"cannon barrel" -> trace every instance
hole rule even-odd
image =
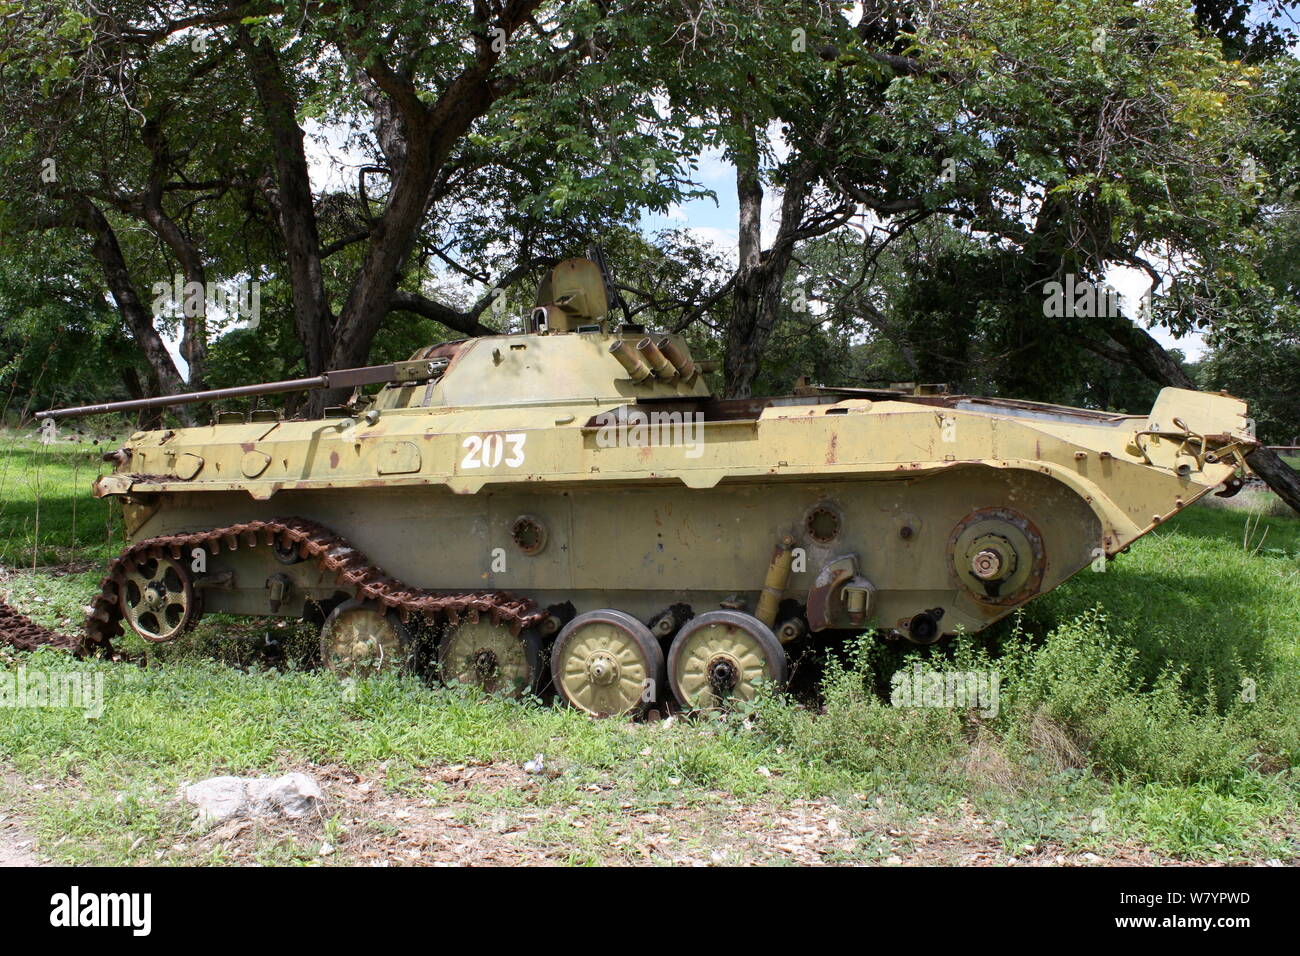
[[[412,383],[438,377],[447,366],[447,359],[409,361],[326,372],[318,376],[203,391],[36,412],[36,419],[52,419],[189,404],[249,396],[316,389],[345,388],[387,383]]]

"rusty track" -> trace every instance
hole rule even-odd
[[[37,624],[4,602],[0,601],[0,642],[20,650],[30,651],[44,645],[68,650],[80,657],[83,652],[82,639],[56,632]]]
[[[449,594],[411,588],[384,573],[342,537],[317,522],[297,517],[243,523],[201,532],[163,536],[137,542],[114,559],[90,607],[86,625],[86,641],[91,645],[105,645],[124,631],[118,593],[126,572],[136,563],[153,558],[188,559],[194,548],[204,548],[211,556],[243,547],[294,548],[301,559],[314,561],[323,569],[334,574],[340,589],[374,600],[399,612],[404,621],[418,615],[430,622],[458,623],[462,615],[476,621],[484,614],[495,624],[505,623],[516,633],[541,621],[547,614],[531,600],[500,591]]]

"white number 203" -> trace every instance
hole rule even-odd
[[[461,464],[462,469],[473,469],[481,467],[496,467],[503,463],[509,467],[516,468],[522,465],[525,460],[524,449],[526,433],[491,433],[483,436],[475,435],[466,436],[462,444],[467,450]],[[509,455],[505,455],[508,445]]]

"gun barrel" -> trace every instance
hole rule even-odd
[[[430,361],[414,361],[326,372],[319,376],[211,390],[61,409],[47,410],[36,413],[36,419],[54,419],[197,403],[249,396],[324,388],[350,388],[374,384],[426,380],[441,374],[447,363],[444,358]]]

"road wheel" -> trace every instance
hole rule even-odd
[[[554,644],[551,657],[552,678],[558,692],[573,706],[597,717],[624,715],[638,710],[657,699],[664,681],[664,660],[662,650],[647,627],[632,616],[618,610],[602,609],[579,614],[562,629]]]
[[[787,679],[787,658],[783,648],[768,626],[751,615],[729,610],[717,610],[698,615],[683,626],[670,647],[667,666],[672,691],[683,707],[702,709],[722,706],[729,700],[750,700],[756,695],[758,682],[765,681],[780,687]]]
[[[383,607],[379,602],[353,599],[341,604],[332,611],[323,625],[320,639],[322,660],[331,671],[340,676],[362,677],[402,670],[409,664],[413,648],[411,630],[402,623],[397,612]]]
[[[494,625],[487,618],[476,622],[467,620],[448,628],[439,645],[439,664],[443,681],[475,685],[490,693],[497,693],[516,698],[522,697],[536,689],[541,669],[541,639],[531,628],[515,636],[507,624]]]

